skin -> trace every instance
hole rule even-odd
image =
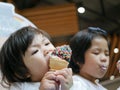
[[[69,90],[73,83],[72,78],[72,71],[69,67],[69,70],[68,68],[64,68],[66,69],[58,70],[55,72],[54,73],[50,71],[46,73],[43,79],[42,80],[40,90]],[[59,89],[59,84],[61,84],[61,89]],[[56,78],[55,76],[56,74]]]
[[[72,85],[72,70],[67,68],[60,70],[56,71],[52,72],[54,71],[49,71],[50,67],[49,69],[49,60],[51,52],[55,49],[55,48],[51,42],[45,37],[44,37],[40,34],[38,35],[36,35],[33,40],[31,45],[30,45],[25,53],[25,56],[23,56],[24,62],[26,66],[29,70],[30,71],[30,75],[27,75],[31,77],[32,81],[37,82],[41,82],[40,88],[38,89],[43,90],[58,90],[59,88],[59,84],[61,84],[61,90],[69,90],[69,89]]]
[[[109,64],[109,51],[108,47],[107,42],[104,38],[100,37],[96,37],[98,38],[94,38],[92,41],[92,44],[90,48],[85,52],[85,64],[83,64],[80,71],[80,75],[89,80],[93,83],[95,83],[95,80],[98,78],[102,78],[105,74],[107,71]]]
[[[33,40],[32,44],[30,45],[25,53],[25,56],[22,58],[24,58],[24,62],[27,67],[29,70],[31,74],[32,81],[41,81],[41,80],[45,73],[49,70],[49,66],[48,63],[49,65],[48,59],[49,61],[49,56],[50,52],[54,50],[55,48],[51,42],[45,37],[44,37],[41,35],[36,35]]]

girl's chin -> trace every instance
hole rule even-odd
[[[103,76],[105,75],[102,75],[98,76],[98,79],[105,77]]]

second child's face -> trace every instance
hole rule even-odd
[[[48,61],[49,59],[49,55],[55,48],[51,42],[45,37],[44,37],[40,34],[41,35],[36,35],[33,40],[31,45],[30,45],[25,53],[25,56],[22,58],[24,58],[24,62],[26,66],[29,70],[31,74],[32,81],[41,81],[41,80],[44,75],[49,69]]]
[[[107,42],[104,38],[100,37],[96,37],[98,38],[94,38],[92,41],[91,47],[85,52],[85,64],[83,64],[83,66],[81,68],[80,72],[85,78],[86,76],[86,78],[91,80],[91,79],[95,80],[97,78],[102,78],[105,74],[107,71],[109,64],[109,51]]]

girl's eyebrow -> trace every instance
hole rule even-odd
[[[47,38],[43,37],[42,41],[43,43],[46,39]]]
[[[44,36],[41,42],[42,42],[42,43],[46,41],[49,41],[49,39],[45,37]]]
[[[41,45],[38,44],[33,44],[35,45],[31,45],[31,47],[37,47]]]
[[[30,45],[29,48],[30,49],[37,47],[40,47],[40,44],[32,44],[34,45]]]
[[[30,47],[39,47],[41,45],[38,43],[36,44],[30,45]],[[44,37],[43,36],[42,41],[39,42],[42,43],[47,39]]]
[[[87,49],[89,50],[100,50],[100,48],[96,47],[92,48]]]
[[[93,48],[95,49],[90,49],[90,51],[102,51],[102,49],[98,48]],[[105,52],[109,52],[109,49],[105,49]]]

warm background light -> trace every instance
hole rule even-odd
[[[114,53],[118,53],[119,51],[118,47],[117,49],[116,47],[114,50]]]
[[[78,10],[79,13],[85,13],[85,8],[83,7],[79,7]]]

